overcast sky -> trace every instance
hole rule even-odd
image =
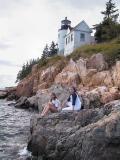
[[[32,58],[36,58],[40,56],[45,45],[47,43],[49,44],[52,40],[57,41],[57,32],[60,26],[60,21],[67,16],[72,22],[73,27],[82,20],[84,19],[91,28],[95,24],[101,22],[102,18],[100,11],[104,10],[105,6],[106,0],[49,0],[0,0],[0,88],[3,87],[13,85],[18,71],[19,71],[22,64],[28,60]],[[116,4],[119,9],[120,7],[120,0],[115,0]]]

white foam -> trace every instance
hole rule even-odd
[[[31,156],[31,152],[28,151],[26,146],[24,149],[20,150],[18,154],[21,156]]]

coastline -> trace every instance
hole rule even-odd
[[[2,88],[0,90],[0,99],[5,99],[6,98],[8,100],[15,100],[19,97],[16,96],[16,86],[12,87],[8,87]]]
[[[0,128],[1,126],[0,133],[0,159],[2,160],[6,159],[13,160],[26,160],[26,158],[30,156],[26,151],[25,153],[25,148],[27,145],[27,141],[29,132],[30,120],[33,113],[34,115],[34,113],[27,110],[20,110],[15,108],[14,105],[14,101],[8,101],[5,99],[1,99],[0,102]]]
[[[55,64],[50,67],[42,68],[42,71],[36,64],[32,69],[32,73],[25,78],[20,82],[16,88],[10,88],[5,92],[7,93],[6,100],[16,99],[15,108],[20,109],[25,109],[21,111],[29,110],[32,112],[36,111],[41,113],[45,104],[49,101],[51,93],[54,92],[57,96],[61,103],[65,102],[69,95],[69,88],[74,84],[77,88],[78,95],[82,98],[83,104],[83,109],[78,112],[59,112],[55,114],[49,114],[42,118],[38,116],[32,116],[29,128],[30,130],[28,137],[28,150],[31,151],[32,155],[37,157],[44,157],[51,160],[59,160],[64,159],[69,160],[72,156],[72,160],[91,160],[95,159],[96,160],[107,159],[107,155],[111,159],[119,160],[117,159],[120,155],[119,152],[120,148],[114,148],[118,145],[119,147],[120,133],[119,127],[120,117],[120,61],[116,61],[116,63],[111,67],[107,67],[109,66],[104,57],[101,53],[92,56],[88,59],[81,58],[77,61],[70,60],[62,69],[58,69],[58,66]],[[100,152],[98,151],[100,146]],[[101,155],[98,158],[97,155]]]

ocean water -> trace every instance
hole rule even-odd
[[[18,109],[15,108],[13,104],[12,106],[7,105],[11,102],[7,102],[6,100],[0,100],[0,160],[25,160],[30,154],[26,149],[30,125],[30,119],[31,117],[34,113],[26,110]]]

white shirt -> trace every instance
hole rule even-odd
[[[59,108],[60,106],[60,101],[57,99],[53,100],[52,99],[52,104],[54,104],[56,108]]]

